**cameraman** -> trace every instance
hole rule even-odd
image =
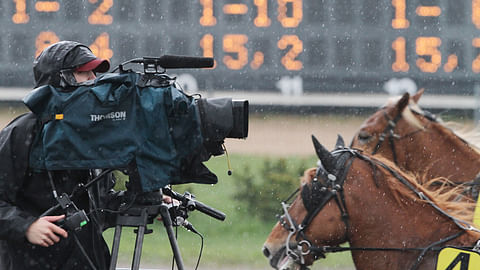
[[[64,193],[70,194],[79,182],[85,183],[94,177],[95,173],[91,170],[77,171],[53,171],[52,176],[52,184],[46,171],[37,171],[29,167],[29,154],[32,142],[42,128],[42,119],[38,119],[33,113],[29,112],[16,118],[0,132],[0,270],[43,269],[108,269],[110,262],[109,250],[102,236],[103,231],[106,227],[105,216],[94,210],[105,206],[116,197],[111,190],[114,183],[113,175],[109,174],[107,181],[100,180],[87,191],[73,200],[77,207],[86,211],[90,221],[78,231],[67,231],[55,223],[66,217],[61,211],[50,216],[39,216],[47,210],[58,203],[52,192],[54,186],[59,195]],[[48,47],[35,59],[33,68],[36,86],[50,85],[67,92],[74,91],[78,86],[91,84],[96,77],[96,72],[107,72],[110,66],[109,61],[96,58],[88,47],[80,43],[69,41],[61,41]]]

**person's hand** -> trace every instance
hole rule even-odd
[[[173,199],[169,196],[165,195],[164,194],[162,199],[163,201],[164,202],[168,204],[174,203],[178,203],[178,201]]]
[[[172,206],[176,206],[180,205],[180,202],[177,200],[172,198],[172,197],[165,195],[163,195],[162,200],[163,202],[167,204],[171,204]],[[162,219],[160,215],[158,218],[157,216],[157,220],[162,221]]]
[[[60,216],[45,216],[38,219],[29,226],[26,233],[26,237],[29,242],[33,244],[38,245],[45,247],[51,246],[60,241],[60,236],[67,238],[69,234],[65,230],[53,223],[60,220],[65,218],[65,214]]]

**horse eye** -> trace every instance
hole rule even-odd
[[[363,142],[366,142],[372,138],[372,135],[369,133],[365,131],[360,131],[357,137],[358,137],[359,140]]]

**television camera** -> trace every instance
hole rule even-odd
[[[197,231],[186,220],[190,211],[197,210],[219,220],[225,220],[225,214],[198,201],[190,194],[177,194],[169,186],[184,183],[216,183],[219,179],[202,163],[212,156],[224,154],[224,138],[246,138],[248,134],[248,101],[228,98],[203,98],[197,95],[190,95],[179,89],[174,78],[166,75],[166,69],[179,68],[207,68],[213,66],[213,58],[165,55],[161,57],[146,57],[133,59],[119,65],[116,73],[103,74],[90,84],[80,86],[72,92],[67,93],[48,85],[37,88],[23,100],[29,109],[45,121],[42,130],[33,143],[29,162],[32,168],[50,171],[76,169],[103,169],[101,173],[85,184],[80,184],[73,194],[63,194],[57,197],[58,204],[45,212],[45,216],[60,210],[67,214],[61,225],[71,231],[79,230],[89,220],[84,211],[76,207],[75,198],[108,173],[119,170],[129,175],[126,193],[130,201],[117,211],[114,241],[112,251],[111,269],[115,269],[121,230],[123,226],[138,227],[132,269],[138,269],[144,234],[149,231],[145,227],[160,215],[167,232],[178,269],[183,269],[183,264],[173,231],[173,226],[183,226],[192,231]],[[163,193],[180,202],[177,206],[168,205],[161,200]],[[143,64],[143,70],[137,71],[125,67],[131,64]]]

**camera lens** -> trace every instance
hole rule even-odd
[[[232,128],[230,132],[227,136],[229,138],[246,138],[248,135],[248,118],[249,114],[248,107],[248,100],[232,100],[232,104],[233,122]]]

